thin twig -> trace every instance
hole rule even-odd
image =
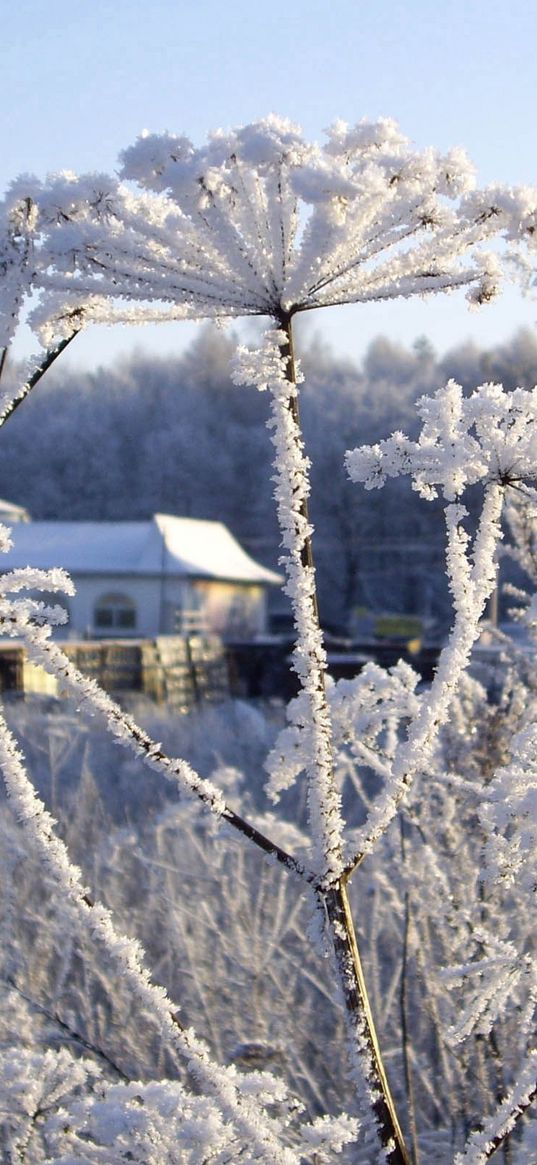
[[[410,1046],[408,1026],[408,977],[411,924],[411,908],[410,893],[407,885],[405,885],[404,896],[403,941],[401,962],[400,985],[401,1042],[409,1121],[412,1144],[414,1165],[419,1165],[419,1144],[417,1128],[414,1084],[410,1059]],[[404,871],[406,866],[406,855],[405,818],[400,815],[400,826],[401,855]]]
[[[43,1004],[26,994],[17,984],[11,976],[7,976],[5,982],[24,1000],[33,1008],[59,1027],[66,1035],[71,1042],[75,1043],[91,1054],[97,1059],[102,1061],[121,1079],[126,1083],[130,1083],[130,1079],[109,1055],[75,1030],[63,1020],[56,1012],[52,1012]]]
[[[317,879],[315,874],[304,866],[300,861],[258,830],[253,823],[242,817],[221,799],[215,806],[216,789],[190,769],[191,783],[181,778],[181,769],[185,763],[170,758],[152,738],[103,691],[95,691],[90,680],[74,666],[57,642],[40,638],[38,629],[34,624],[13,619],[12,624],[27,644],[31,655],[49,674],[60,676],[76,694],[78,699],[89,704],[93,712],[99,714],[117,735],[118,742],[128,747],[169,780],[174,780],[180,783],[208,809],[268,856],[308,884],[315,885]]]
[[[77,328],[69,335],[48,351],[41,362],[15,396],[6,405],[0,414],[0,426],[4,425],[15,412],[22,402],[26,399],[48,370],[77,335],[81,329]],[[0,364],[0,378],[5,365],[7,350],[4,348]]]

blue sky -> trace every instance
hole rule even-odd
[[[537,16],[533,0],[454,0],[442,7],[429,0],[367,0],[274,0],[262,6],[250,0],[103,0],[67,5],[64,0],[22,0],[5,6],[2,22],[3,44],[0,95],[5,130],[0,161],[0,187],[24,171],[113,169],[119,152],[143,129],[185,132],[199,143],[211,128],[244,123],[274,111],[298,121],[311,138],[339,116],[352,123],[362,117],[393,116],[418,146],[465,146],[476,165],[480,182],[537,183],[537,69],[535,59]],[[440,351],[471,335],[482,345],[506,337],[518,326],[537,324],[537,302],[524,300],[513,289],[495,307],[469,314],[461,297],[343,310],[319,313],[309,323],[340,352],[359,355],[373,335],[382,332],[408,344],[425,332]],[[75,342],[70,359],[89,367],[142,344],[167,353],[191,338],[192,325],[167,325],[161,329],[94,330]]]

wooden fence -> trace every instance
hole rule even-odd
[[[179,710],[186,710],[200,703],[214,703],[227,699],[230,693],[227,659],[222,641],[217,636],[164,636],[153,640],[93,641],[66,641],[61,645],[65,653],[80,671],[97,681],[105,691],[116,694],[140,692],[159,703],[167,703]],[[12,644],[0,645],[0,692],[36,693],[54,696],[62,696],[62,682],[30,663],[23,645]]]
[[[79,670],[94,679],[108,692],[119,695],[141,693],[160,704],[166,703],[178,710],[187,710],[199,704],[222,702],[231,696],[241,698],[277,698],[286,702],[298,692],[297,676],[290,667],[293,640],[285,638],[224,644],[218,637],[205,634],[184,634],[145,640],[62,641],[62,648]],[[334,679],[353,678],[369,659],[389,668],[401,658],[412,664],[427,683],[433,678],[438,658],[438,648],[420,648],[419,652],[409,653],[406,645],[382,641],[364,643],[339,642],[327,640],[328,671]],[[22,644],[0,644],[0,692],[38,693],[57,697],[63,694],[61,683],[30,663]]]

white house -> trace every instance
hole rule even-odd
[[[70,619],[63,633],[70,637],[152,638],[185,630],[205,630],[228,639],[249,639],[265,633],[267,588],[281,582],[280,576],[258,564],[244,551],[223,523],[157,514],[148,522],[15,521],[12,527],[13,547],[2,559],[3,570],[29,566],[46,569],[61,566],[73,577],[77,595],[68,599],[53,599],[64,603]]]

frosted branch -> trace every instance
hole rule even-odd
[[[249,383],[271,392],[271,418],[269,422],[275,452],[273,481],[284,554],[280,561],[285,567],[287,578],[285,589],[291,600],[297,637],[293,657],[293,666],[300,680],[304,710],[302,725],[303,762],[308,782],[308,800],[314,868],[329,881],[338,877],[343,867],[341,805],[333,774],[332,731],[324,684],[326,657],[317,613],[315,575],[311,554],[311,527],[306,509],[310,489],[308,473],[309,463],[304,451],[297,410],[297,385],[300,375],[293,362],[289,332],[283,331],[267,331],[262,349],[256,352],[241,350],[234,374],[237,384]]]
[[[183,1029],[163,988],[153,984],[143,961],[143,952],[138,942],[117,932],[110,912],[102,905],[91,901],[80,871],[70,860],[65,845],[54,833],[54,822],[37,796],[25,772],[22,756],[3,719],[0,715],[0,762],[8,794],[20,822],[30,838],[33,849],[37,850],[54,880],[65,907],[87,932],[103,946],[131,988],[137,1002],[155,1017],[163,1034],[182,1056],[206,1095],[214,1097],[225,1119],[230,1120],[239,1134],[254,1151],[254,1160],[270,1165],[298,1165],[298,1158],[292,1150],[283,1146],[276,1138],[271,1121],[262,1114],[256,1097],[251,1098],[241,1090],[240,1079],[237,1070],[212,1063],[205,1047],[190,1029]]]
[[[226,802],[221,792],[211,781],[201,777],[185,760],[168,757],[161,747],[92,680],[81,673],[63,652],[59,644],[50,638],[50,610],[37,601],[27,599],[16,603],[0,602],[0,625],[4,632],[23,639],[32,661],[60,680],[63,686],[74,694],[82,707],[86,707],[91,714],[97,714],[120,745],[128,748],[151,768],[194,798],[219,819],[229,825],[268,856],[274,858],[290,872],[307,881],[312,881],[314,876],[295,858],[234,811]],[[61,571],[43,572],[28,569],[3,576],[2,582],[5,593],[27,587],[73,591],[72,584]]]
[[[482,1129],[472,1133],[463,1152],[456,1155],[455,1165],[484,1165],[504,1142],[513,1130],[517,1122],[534,1101],[537,1094],[537,1052],[531,1052],[523,1071],[515,1085],[504,1099],[494,1114],[483,1123]]]
[[[445,722],[454,692],[469,661],[485,606],[496,584],[496,548],[502,536],[500,523],[506,487],[520,481],[527,483],[537,479],[537,389],[505,392],[501,386],[487,384],[464,399],[460,387],[453,382],[419,404],[424,427],[417,441],[412,441],[399,432],[377,446],[360,448],[346,455],[350,477],[370,488],[380,488],[388,477],[409,473],[417,489],[427,498],[434,497],[439,487],[447,499],[457,498],[469,484],[485,483],[484,502],[473,546],[464,528],[465,508],[454,502],[446,507],[447,539],[446,563],[455,614],[454,626],[447,645],[441,653],[436,673],[428,695],[413,718],[406,739],[398,748],[391,767],[391,778],[364,828],[360,852],[348,870],[355,867],[371,849],[388,826],[417,771],[427,766],[440,726]]]

